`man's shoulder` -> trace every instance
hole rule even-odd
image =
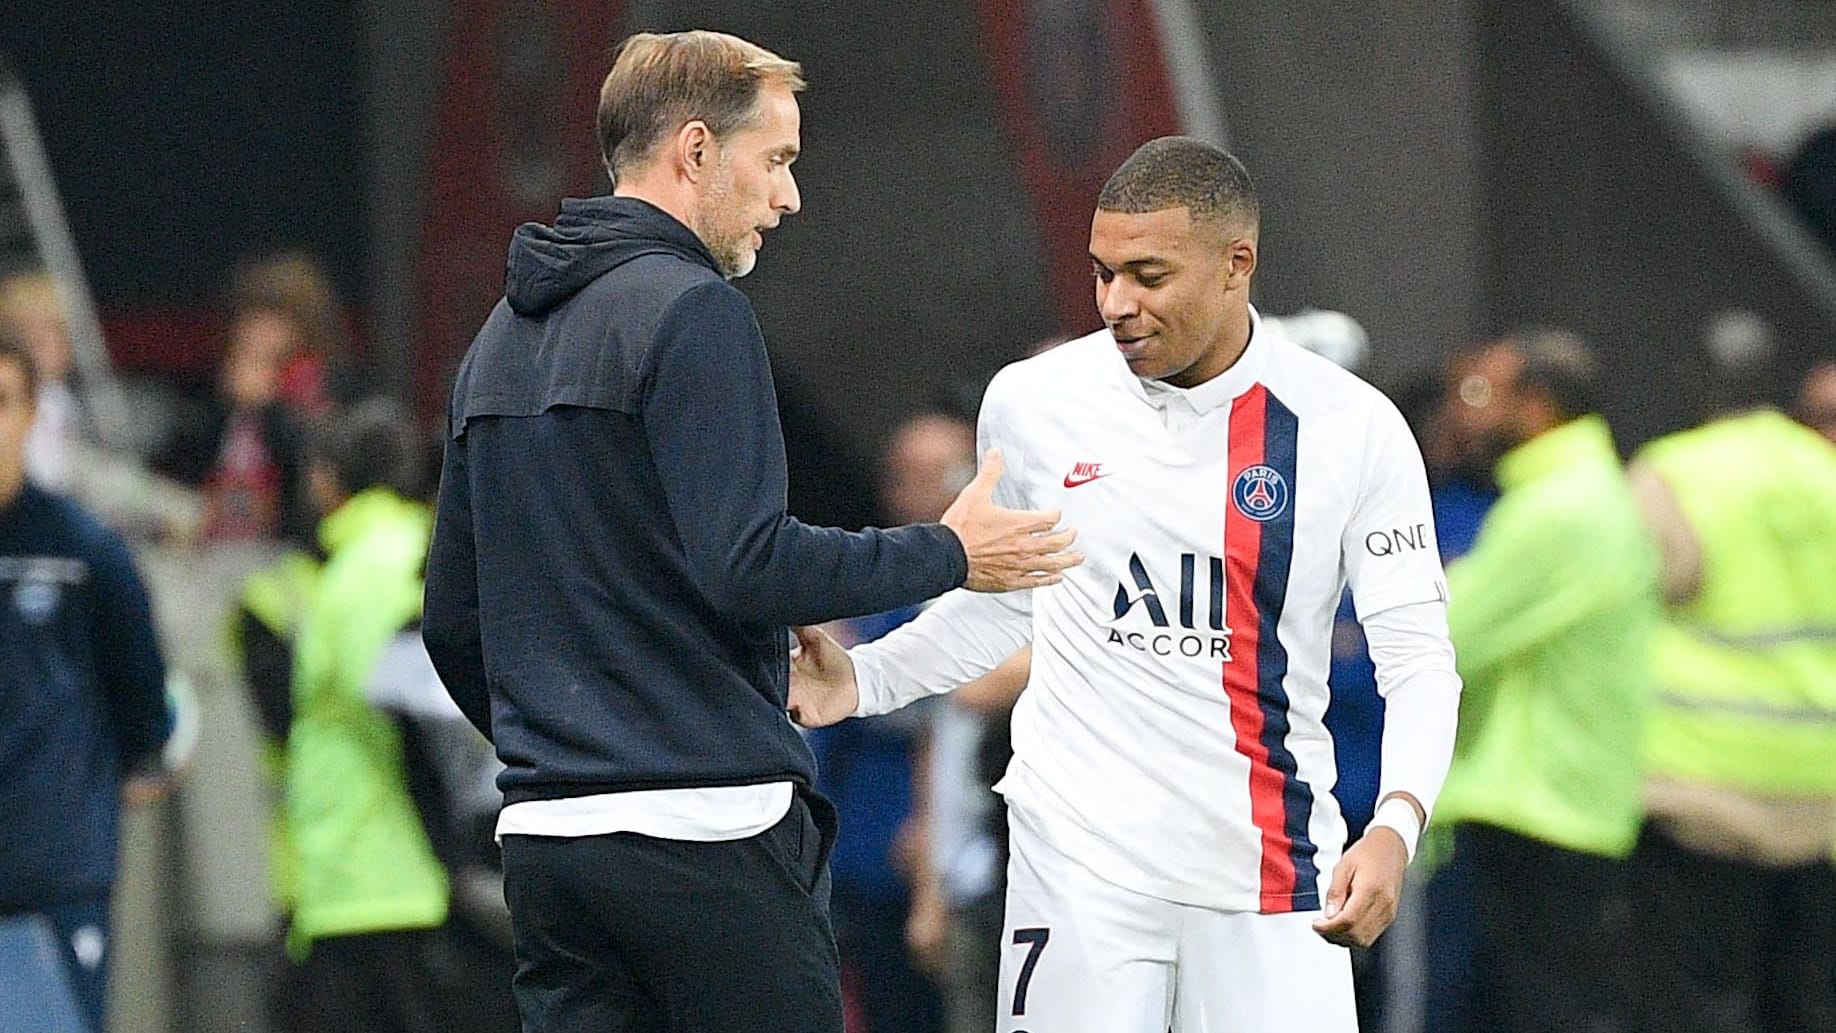
[[[132,569],[132,555],[124,539],[78,503],[64,496],[29,485],[17,504],[18,533],[9,536],[5,545],[0,547],[0,565],[11,564],[16,571],[31,571],[31,576],[76,583],[98,575],[111,580]]]
[[[604,337],[609,335],[617,351],[625,355],[628,368],[642,367],[652,348],[675,327],[690,326],[700,333],[711,329],[749,333],[756,322],[750,299],[727,279],[708,267],[667,252],[643,254],[599,277],[582,289],[565,318],[570,321],[569,332],[556,335],[560,347],[575,352],[574,360],[587,363],[604,356]]]
[[[21,516],[39,550],[48,553],[77,556],[87,559],[125,555],[128,547],[120,535],[108,527],[95,515],[71,498],[28,484],[19,502]]]
[[[1373,414],[1395,412],[1395,407],[1385,394],[1356,374],[1284,337],[1278,337],[1271,345],[1271,352],[1265,374],[1270,389],[1292,407],[1370,418]]]
[[[662,314],[685,296],[704,288],[712,290],[707,296],[730,296],[744,298],[743,294],[720,274],[704,265],[666,250],[642,254],[596,278],[579,292],[581,299],[595,305],[612,304],[625,308],[635,305],[638,310]]]
[[[538,314],[520,316],[506,301],[499,304],[482,330],[474,350],[489,349],[493,342],[516,337],[519,328],[562,322],[568,332],[554,336],[562,346],[590,341],[587,328],[615,326],[643,333],[653,332],[657,323],[686,298],[695,294],[697,302],[718,299],[746,304],[745,295],[714,270],[667,250],[642,253],[598,275],[579,289],[572,298]]]
[[[1620,467],[1606,464],[1576,464],[1504,491],[1486,515],[1486,526],[1505,529],[1514,537],[1536,542],[1561,542],[1569,554],[1587,553],[1587,546],[1628,539],[1643,543],[1645,536],[1637,502]]]
[[[644,254],[594,279],[565,304],[535,317],[518,315],[507,302],[500,301],[479,332],[461,364],[453,389],[449,434],[459,438],[468,420],[488,416],[537,416],[561,405],[625,412],[633,410],[638,385],[666,320],[685,316],[729,321],[751,320],[751,307],[743,294],[712,270],[669,253]]]

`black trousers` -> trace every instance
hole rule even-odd
[[[513,987],[526,1033],[841,1033],[843,1026],[837,950],[830,920],[828,858],[837,830],[832,807],[816,795],[799,792],[784,820],[758,836],[731,842],[678,842],[625,833],[581,838],[506,836],[503,843],[506,893],[519,961]]]
[[[1625,976],[1630,920],[1626,862],[1574,852],[1490,826],[1467,823],[1456,830],[1456,850],[1471,862],[1476,933],[1473,964],[1475,1028],[1492,1033],[1617,1033],[1627,1028],[1625,997],[1630,988]]]
[[[1822,1033],[1836,1029],[1836,873],[1827,862],[1786,869],[1761,867],[1694,853],[1648,825],[1633,857],[1639,970],[1645,983],[1636,1003],[1640,1033]]]

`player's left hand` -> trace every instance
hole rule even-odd
[[[818,627],[795,627],[798,649],[792,655],[788,701],[788,713],[796,723],[807,728],[823,727],[837,722],[852,715],[859,706],[859,694],[852,661],[841,644]]]
[[[1313,923],[1313,929],[1326,940],[1342,946],[1363,948],[1371,946],[1395,919],[1408,858],[1403,838],[1390,828],[1378,826],[1371,829],[1345,853],[1335,871],[1322,917]]]

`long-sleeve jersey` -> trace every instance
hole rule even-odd
[[[888,638],[853,651],[865,715],[971,680],[1031,640],[1032,678],[1012,717],[1015,759],[1000,786],[1017,828],[1026,825],[1112,883],[1164,899],[1222,909],[1265,912],[1316,909],[1346,834],[1331,788],[1337,775],[1332,740],[1324,725],[1333,612],[1348,581],[1373,644],[1380,685],[1391,703],[1379,792],[1407,791],[1431,808],[1450,757],[1458,688],[1442,610],[1446,595],[1421,457],[1397,410],[1373,388],[1257,323],[1245,354],[1225,373],[1188,391],[1140,380],[1130,373],[1106,330],[1006,368],[989,388],[980,419],[981,448],[1001,448],[1009,471],[996,493],[1004,504],[1062,511],[1087,559],[1054,587],[982,599],[955,592]]]

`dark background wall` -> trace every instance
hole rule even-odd
[[[320,255],[347,290],[359,286],[364,241],[359,200],[366,170],[357,155],[361,95],[354,4],[220,3],[152,4],[118,0],[96,0],[87,4],[13,2],[0,9],[0,52],[27,84],[84,262],[102,301],[111,312],[156,313],[193,308],[222,282],[236,257],[254,248],[301,245]]]
[[[1310,307],[1339,309],[1357,316],[1373,337],[1372,377],[1385,383],[1427,367],[1451,347],[1470,339],[1482,327],[1482,223],[1474,85],[1476,57],[1469,0],[1353,5],[1320,0],[1237,0],[1199,7],[1232,147],[1252,172],[1265,206],[1256,298],[1265,310],[1280,313]]]

